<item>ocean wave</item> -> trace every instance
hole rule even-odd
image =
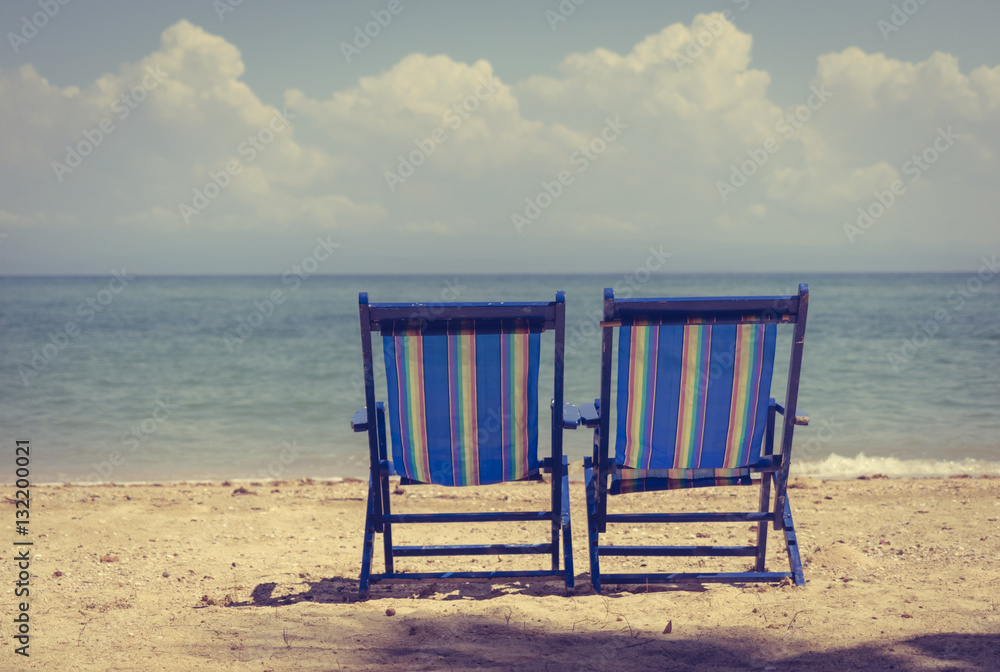
[[[943,477],[959,475],[979,476],[986,475],[1000,476],[1000,462],[973,459],[969,458],[960,460],[904,459],[889,457],[866,456],[863,452],[855,456],[849,457],[833,454],[823,459],[794,462],[791,469],[791,476],[805,476],[823,478],[852,478],[879,475],[899,477]]]

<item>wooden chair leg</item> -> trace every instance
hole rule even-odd
[[[359,583],[359,598],[364,599],[368,597],[370,588],[369,585],[373,552],[375,529],[374,524],[375,492],[374,485],[370,480],[365,526],[361,575]]]
[[[785,503],[783,520],[784,526],[784,533],[789,560],[790,569],[796,586],[804,586],[805,582],[803,569],[797,542],[797,538],[789,503],[786,497]]]
[[[600,567],[598,546],[599,542],[597,511],[595,474],[592,466],[588,461],[585,465],[585,482],[587,502],[588,541],[591,581],[595,592],[601,593]]]
[[[385,522],[383,530],[383,545],[385,560],[385,572],[391,575],[394,571],[393,545],[392,538],[391,525]]]
[[[574,587],[574,574],[569,493],[568,464],[568,459],[564,456],[562,468],[562,493],[561,522],[563,542],[563,549],[566,591],[570,592]]]
[[[755,567],[755,571],[760,572],[765,571],[766,549],[767,545],[768,525],[768,521],[760,521],[757,527],[757,551]],[[764,473],[761,477],[760,491],[759,496],[759,511],[764,513],[769,512],[770,503],[771,483],[772,476],[768,473]]]

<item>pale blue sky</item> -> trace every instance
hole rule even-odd
[[[646,258],[649,246],[670,250],[674,270],[956,270],[975,267],[978,255],[1000,252],[996,164],[1000,138],[1000,2],[836,2],[618,2],[587,0],[552,30],[557,1],[444,2],[400,0],[401,11],[348,63],[340,47],[390,2],[269,2],[246,0],[220,17],[210,0],[155,2],[41,0],[59,11],[25,41],[10,38],[41,9],[37,0],[5,2],[0,9],[0,115],[0,273],[108,273],[113,266],[145,273],[278,273],[313,250],[317,235],[338,241],[340,258],[322,272],[627,270]],[[182,206],[232,159],[242,168],[204,209],[185,219]],[[126,119],[112,105],[158,63],[166,74]],[[294,116],[255,157],[238,151],[244,138],[260,133],[284,105]],[[447,136],[401,184],[387,177],[439,127]],[[69,173],[55,166],[105,118],[115,126]],[[572,159],[577,148],[596,139],[616,116],[625,127],[586,167]],[[453,129],[445,112],[473,94],[483,76],[499,81]],[[565,188],[526,225],[516,223],[562,171],[569,171]],[[810,117],[788,137],[776,124],[797,110]],[[676,58],[700,33],[707,46],[686,65]],[[830,89],[830,98],[805,111],[812,85]],[[916,11],[889,34],[895,5]],[[898,181],[897,195],[881,215],[876,200]],[[768,160],[744,170],[745,186],[733,172],[756,154]],[[906,163],[925,152],[936,160],[917,171]],[[858,207],[876,215],[859,234]],[[728,9],[732,26],[702,15]]]

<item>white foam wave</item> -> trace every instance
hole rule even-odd
[[[985,475],[1000,475],[1000,462],[973,459],[968,458],[957,461],[924,459],[903,459],[892,457],[867,456],[861,453],[856,456],[849,457],[833,454],[823,459],[794,462],[790,471],[793,476],[805,476],[823,478],[854,478],[860,476],[873,476],[877,474],[898,477],[944,477],[958,475],[980,476]]]

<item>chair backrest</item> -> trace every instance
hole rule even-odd
[[[602,407],[610,408],[611,343],[613,326],[619,326],[615,461],[618,466],[639,469],[739,469],[759,461],[766,426],[778,322],[796,324],[786,401],[794,414],[809,289],[802,285],[798,296],[655,299],[615,299],[610,289],[605,292],[605,351],[602,366]]]
[[[739,468],[758,461],[766,419],[775,349],[775,325],[758,324],[728,325],[678,325],[636,324],[622,327],[619,333],[616,462],[621,466],[644,469]]]
[[[521,480],[537,473],[541,465],[538,456],[538,385],[541,332],[554,327],[558,342],[564,331],[564,305],[561,291],[553,303],[441,304],[370,304],[368,326],[381,332],[387,384],[387,411],[395,472],[411,481],[454,486],[476,485]],[[556,347],[556,383],[560,397],[558,407],[562,409],[562,347]],[[562,450],[553,433],[553,454]],[[361,328],[365,328],[364,303]]]

